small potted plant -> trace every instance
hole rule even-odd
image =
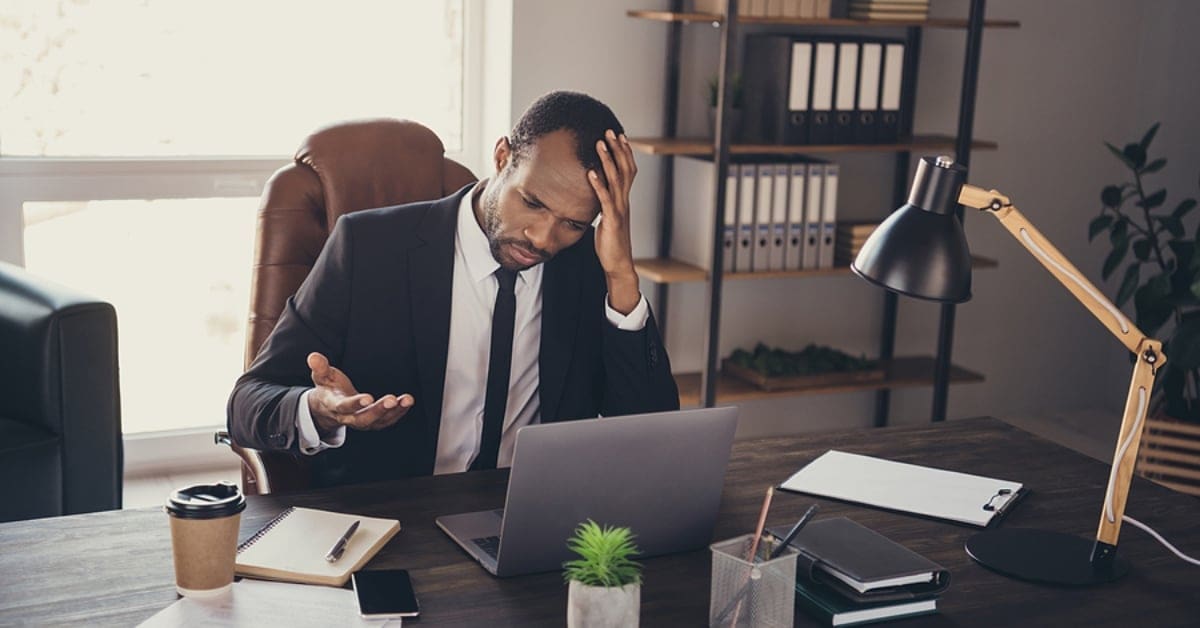
[[[567,622],[568,628],[636,627],[639,621],[641,580],[641,565],[633,560],[638,553],[632,532],[626,527],[601,526],[593,521],[589,520],[579,525],[567,545],[579,558],[564,563],[564,576],[569,584]]]

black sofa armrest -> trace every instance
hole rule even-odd
[[[60,515],[120,508],[122,496],[123,452],[120,413],[116,314],[112,305],[37,277],[16,266],[0,262],[0,345],[4,351],[0,364],[0,399],[5,417],[54,434],[58,439],[62,473],[62,509]]]

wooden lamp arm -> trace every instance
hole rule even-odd
[[[995,191],[964,185],[957,200],[961,205],[987,211],[997,218],[1013,236],[1137,357],[1134,368],[1117,445],[1113,460],[1096,542],[1092,556],[1093,563],[1109,562],[1114,557],[1123,514],[1136,461],[1138,449],[1156,373],[1166,362],[1160,341],[1146,337],[1128,318],[1069,262],[1011,203],[1007,197]]]

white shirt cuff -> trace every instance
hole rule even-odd
[[[313,390],[309,389],[302,394],[299,401],[299,405],[296,417],[296,425],[298,433],[298,445],[301,452],[306,455],[313,455],[327,449],[341,447],[345,442],[346,426],[340,426],[328,440],[322,440],[316,427],[309,408],[308,399]]]
[[[605,303],[606,317],[612,325],[623,331],[639,331],[643,329],[648,321],[649,311],[647,302],[643,294],[635,307],[628,315],[624,315],[612,308],[606,295]]]

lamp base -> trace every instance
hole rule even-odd
[[[1117,557],[1103,563],[1093,563],[1092,557],[1094,541],[1063,533],[1034,529],[1012,528],[982,532],[970,538],[964,547],[971,557],[984,566],[1005,575],[1032,582],[1073,586],[1088,586],[1113,581],[1125,575],[1129,569],[1128,563]]]

